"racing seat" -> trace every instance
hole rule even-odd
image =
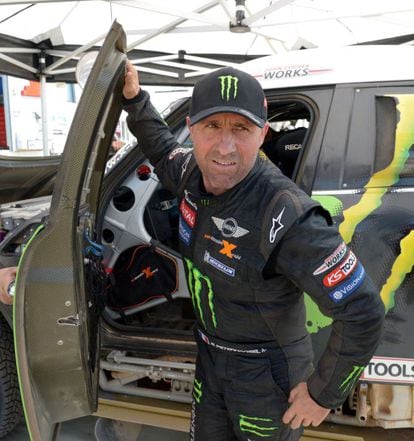
[[[284,133],[275,139],[272,139],[262,144],[261,148],[269,159],[287,176],[290,178],[293,176],[294,169],[299,155],[302,148],[302,143],[306,133],[307,129],[303,127],[296,129]]]

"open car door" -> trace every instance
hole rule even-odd
[[[74,118],[65,147],[53,194],[49,218],[40,224],[25,248],[20,261],[16,284],[16,296],[14,304],[14,329],[16,354],[23,405],[31,441],[47,441],[56,439],[60,422],[87,415],[95,411],[97,406],[98,340],[99,302],[105,291],[106,279],[101,263],[101,246],[95,242],[95,224],[101,186],[108,151],[120,113],[126,56],[126,38],[121,26],[115,21],[99,53],[88,79]]]

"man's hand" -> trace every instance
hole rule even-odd
[[[289,425],[292,429],[296,429],[302,426],[318,426],[330,412],[330,410],[323,407],[316,403],[309,394],[306,382],[302,382],[291,390],[288,402],[290,403],[290,407],[285,413],[283,417],[283,423]]]
[[[11,305],[13,302],[13,297],[8,294],[7,290],[11,282],[15,280],[17,269],[17,267],[9,267],[0,269],[0,302]]]
[[[126,99],[130,99],[135,98],[138,94],[140,90],[139,79],[137,70],[135,68],[129,60],[127,60],[125,77],[123,91],[123,95]]]

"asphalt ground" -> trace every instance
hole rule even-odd
[[[306,431],[300,441],[414,441],[414,429],[403,429],[387,430],[379,428],[360,428],[326,423],[310,431]],[[95,432],[95,424],[98,418],[92,417],[85,417],[70,422],[64,423],[60,432],[59,441],[96,441]],[[125,441],[188,441],[188,433],[179,432],[170,430],[157,428],[148,426],[144,426],[138,436],[127,437]],[[1,441],[30,441],[29,435],[23,422],[9,435],[1,439]],[[112,439],[118,441],[122,441],[117,437]]]
[[[95,432],[95,425],[97,418],[93,417],[84,417],[63,424],[59,436],[59,441],[96,441]],[[146,426],[142,428],[142,430],[138,437],[132,441],[160,441],[164,440],[173,441],[188,441],[188,434],[186,433]],[[11,434],[1,439],[1,441],[30,441],[30,437],[23,421]]]

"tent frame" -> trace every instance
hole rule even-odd
[[[225,66],[236,66],[241,63],[266,55],[287,52],[286,42],[266,31],[266,24],[263,18],[289,5],[293,4],[299,0],[275,0],[262,9],[252,14],[246,4],[251,0],[234,0],[236,7],[236,15],[230,10],[225,0],[208,0],[194,11],[180,10],[172,6],[148,0],[103,0],[113,4],[126,5],[139,9],[171,15],[173,19],[160,28],[152,29],[126,30],[127,36],[141,35],[127,46],[128,57],[140,72],[140,82],[145,85],[159,85],[192,86],[198,77],[214,69]],[[0,73],[37,81],[41,84],[42,131],[43,137],[44,153],[48,155],[47,112],[45,86],[47,82],[75,82],[76,65],[83,54],[89,51],[98,49],[106,34],[100,35],[83,45],[61,45],[55,46],[46,33],[32,40],[42,40],[37,43],[5,35],[0,33]],[[144,43],[165,33],[183,33],[225,31],[242,31],[248,30],[258,38],[263,38],[270,51],[262,55],[210,54],[188,54],[183,50],[173,53],[139,50]],[[346,18],[361,17],[361,12],[356,14],[326,14],[323,18],[319,17],[302,20],[301,23],[317,22],[325,20],[340,20]],[[384,44],[400,44],[414,41],[414,34],[380,41]],[[223,10],[225,18],[213,19],[204,13],[219,5]],[[31,0],[30,5],[49,3],[65,3],[73,0]],[[27,4],[27,0],[0,0],[0,5],[12,5]],[[294,47],[302,48],[313,47],[311,43],[300,39]],[[189,20],[195,21],[201,25],[179,27]],[[243,8],[242,20],[238,19],[237,11]],[[289,25],[291,21],[280,21],[277,25]],[[392,7],[389,12],[405,12]],[[371,18],[372,12],[364,18]]]

